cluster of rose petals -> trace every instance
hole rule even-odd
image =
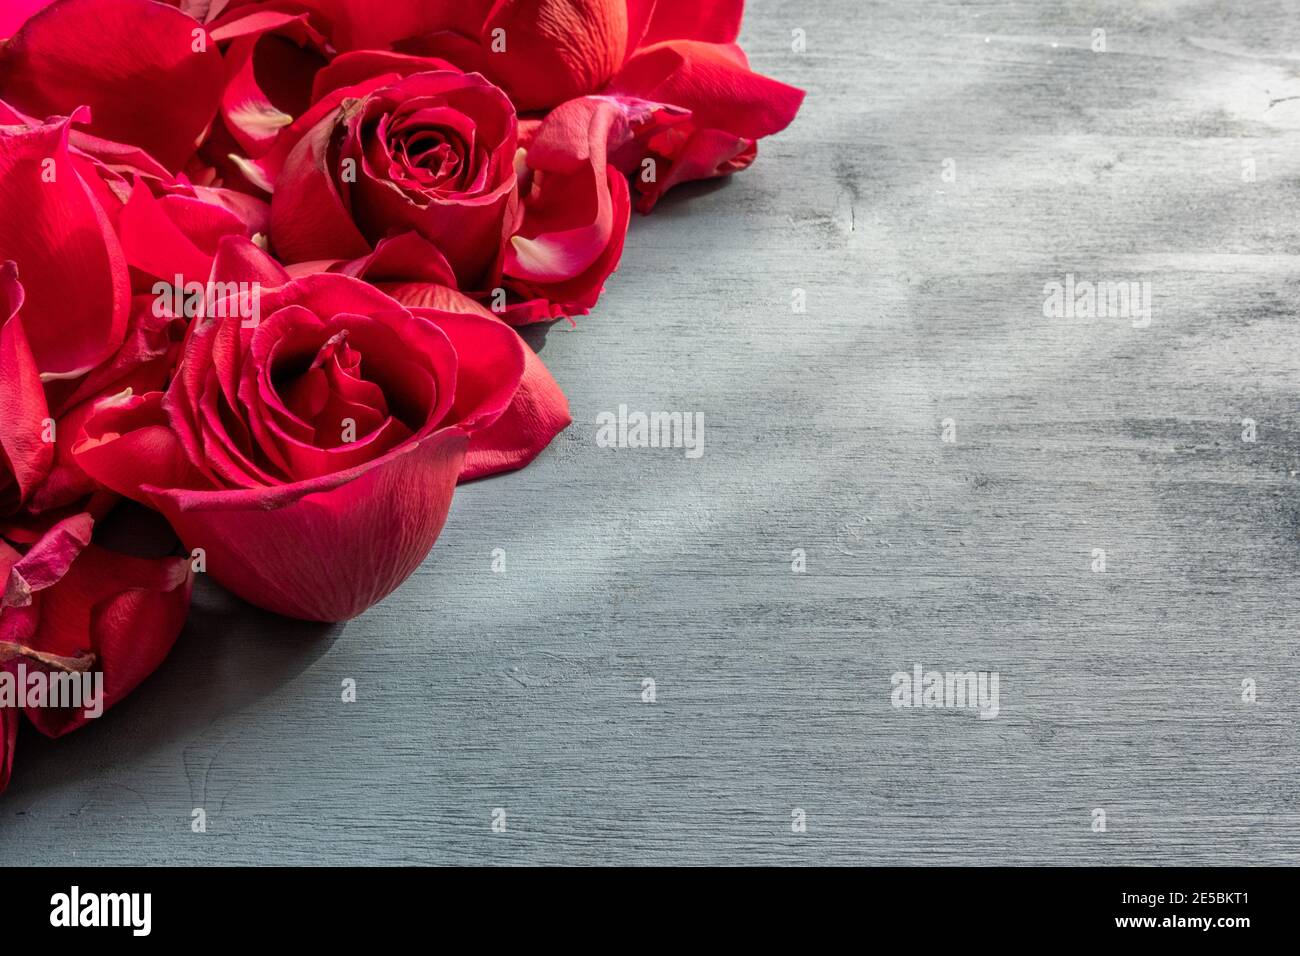
[[[5,675],[97,672],[107,708],[126,696],[165,659],[183,627],[198,571],[257,607],[300,619],[342,622],[363,612],[397,588],[427,556],[448,517],[457,484],[526,466],[572,421],[562,390],[514,327],[589,313],[620,263],[633,206],[646,213],[676,184],[742,171],[756,159],[758,141],[792,122],[804,94],[754,72],[737,44],[744,0],[5,0],[0,12],[0,669]],[[127,498],[165,517],[175,537],[151,557],[112,551],[101,533],[107,515]],[[0,707],[0,791],[7,785],[21,720],[54,737],[83,725],[86,713],[52,706]]]

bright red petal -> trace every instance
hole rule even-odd
[[[179,169],[196,149],[199,140],[216,113],[223,85],[223,64],[216,45],[195,20],[170,7],[148,0],[62,0],[31,18],[0,52],[0,97],[35,116],[67,115],[83,105],[92,108],[91,132],[109,139],[141,146],[170,169]]]
[[[68,150],[69,120],[46,125],[0,128],[0,245],[5,257],[16,261],[25,296],[21,319],[40,371],[64,378],[84,373],[112,354],[123,341],[130,305],[128,266],[106,215],[79,176]]]

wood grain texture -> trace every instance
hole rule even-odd
[[[1300,347],[1300,98],[1300,20],[1294,0],[988,0],[751,0],[743,41],[758,69],[808,89],[809,101],[793,128],[763,146],[757,166],[724,185],[687,187],[633,227],[622,269],[595,315],[535,336],[578,421],[527,471],[462,488],[431,559],[393,598],[345,627],[297,626],[257,612],[205,585],[176,653],[140,691],[101,722],[60,742],[21,737],[12,789],[0,800],[0,863],[1000,863],[1300,863],[1300,641]],[[891,708],[890,675],[918,663],[944,670],[989,669],[1001,674],[1001,716]],[[618,408],[703,412],[706,454],[597,448],[595,416]],[[1153,321],[1044,319],[1043,285],[1065,277],[1152,283]],[[189,832],[194,807],[207,809],[208,833]],[[341,704],[340,682],[356,679],[360,701]],[[791,314],[792,289],[807,290],[807,314]],[[807,550],[808,573],[790,573],[794,548]],[[790,832],[794,807],[808,811],[807,833]],[[1091,572],[1092,548],[1107,550],[1107,573]],[[1242,442],[1242,418],[1258,421],[1258,442]],[[1091,809],[1107,810],[1107,832],[1091,832]],[[656,680],[658,703],[640,701],[645,677]],[[793,29],[807,31],[807,53],[790,51]],[[492,549],[506,550],[506,573],[491,573]],[[1258,682],[1258,703],[1240,701],[1246,678]],[[506,808],[507,832],[490,830],[495,807]],[[1093,28],[1106,30],[1106,53],[1090,49]],[[950,417],[957,443],[939,440]]]

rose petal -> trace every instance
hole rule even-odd
[[[294,618],[329,622],[350,620],[394,591],[423,562],[445,523],[468,443],[464,431],[452,427],[400,448],[354,472],[301,485],[249,492],[211,493],[155,490],[153,497],[189,549],[204,548],[208,572],[220,584],[254,605]]]
[[[51,529],[10,568],[3,596],[0,600],[0,608],[25,607],[31,605],[33,594],[51,587],[60,581],[73,563],[90,542],[94,522],[89,514],[80,514],[60,522]]]
[[[655,0],[647,28],[640,36],[640,45],[647,46],[664,40],[681,39],[697,40],[714,43],[734,43],[739,36],[744,10],[744,0]],[[646,6],[645,0],[630,0],[629,6]]]
[[[609,91],[691,110],[699,127],[724,130],[738,137],[756,139],[779,132],[792,122],[804,98],[802,91],[752,72],[737,47],[689,40],[674,40],[653,45],[638,51],[610,83]]]
[[[508,408],[490,426],[478,428],[472,435],[460,482],[468,481],[523,467],[535,459],[572,420],[567,399],[539,357],[528,346],[523,346],[524,367],[521,380]],[[384,287],[397,300],[414,309],[424,308],[456,313],[472,313],[500,323],[501,319],[460,293],[441,286],[425,284],[404,284]]]
[[[69,657],[94,654],[93,670],[103,672],[103,709],[112,707],[133,690],[158,667],[171,650],[188,614],[193,577],[188,558],[153,560],[118,554],[92,544],[84,550],[58,584],[42,595],[40,623],[32,646],[38,652]],[[27,708],[24,712],[38,730],[55,738],[83,726],[89,719],[84,709]]]
[[[35,116],[66,115],[81,106],[90,106],[93,117],[91,132],[109,139],[141,146],[170,169],[179,169],[194,152],[200,137],[217,111],[223,83],[223,66],[217,47],[194,19],[152,0],[62,0],[28,20],[21,30],[0,50],[0,97]]]
[[[44,441],[48,410],[35,359],[18,316],[23,300],[23,291],[14,262],[5,262],[0,267],[0,511],[13,510],[26,499],[44,478],[52,465],[54,454],[53,443]],[[5,488],[11,476],[13,484],[11,488]]]
[[[0,130],[0,244],[6,258],[16,260],[25,295],[21,319],[40,372],[54,376],[75,377],[98,365],[121,344],[131,301],[127,264],[107,217],[78,175],[68,149],[69,120],[28,128],[8,127]]]
[[[488,68],[493,79],[509,92],[520,111],[546,109],[602,88],[623,64],[627,49],[628,26],[626,0],[499,0],[483,28],[484,43],[489,46],[495,38],[505,39],[505,49],[488,55]]]

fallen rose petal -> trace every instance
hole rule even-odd
[[[18,316],[23,303],[23,292],[14,262],[0,263],[0,514],[14,511],[44,479],[53,463],[54,447],[45,434],[48,410],[35,359]]]
[[[646,31],[637,34],[643,47],[665,40],[681,39],[698,40],[713,43],[734,43],[739,36],[744,10],[744,0],[639,0],[629,0],[629,8],[651,8]]]
[[[103,709],[111,708],[147,678],[169,654],[187,618],[193,579],[188,558],[148,559],[116,553],[92,544],[81,553],[58,582],[42,594],[40,620],[31,649],[41,654],[72,658],[92,656],[91,669],[103,673]],[[25,708],[26,717],[43,733],[54,738],[76,729],[90,720],[84,709]]]
[[[751,71],[742,52],[733,45],[674,39],[640,49],[610,83],[609,91],[691,110],[698,127],[723,130],[746,139],[757,139],[777,133],[792,122],[804,98],[802,91]]]
[[[83,106],[91,107],[91,132],[106,138],[142,147],[170,169],[179,169],[195,151],[220,102],[224,72],[217,46],[193,18],[153,0],[61,0],[32,17],[0,51],[0,98],[35,116],[66,115]]]
[[[509,92],[520,111],[545,109],[603,88],[624,62],[627,49],[628,24],[626,0],[498,0],[482,29],[485,46],[498,38],[504,42],[504,50],[494,49],[487,61],[492,78]]]
[[[25,294],[20,319],[41,373],[69,379],[92,369],[116,350],[124,337],[131,300],[127,264],[109,220],[77,172],[68,150],[69,119],[33,127],[0,127],[0,246],[6,258],[16,261]]]
[[[523,222],[508,247],[503,280],[523,303],[513,305],[505,318],[514,324],[587,313],[595,304],[621,257],[630,218],[629,190],[624,175],[607,163],[608,144],[626,117],[616,104],[603,97],[587,97],[571,101],[550,113],[533,137],[526,154],[527,175],[523,179]]]
[[[57,584],[90,542],[94,523],[89,514],[79,514],[58,523],[10,567],[3,595],[0,599],[0,608],[25,607],[31,604],[33,595]]]

